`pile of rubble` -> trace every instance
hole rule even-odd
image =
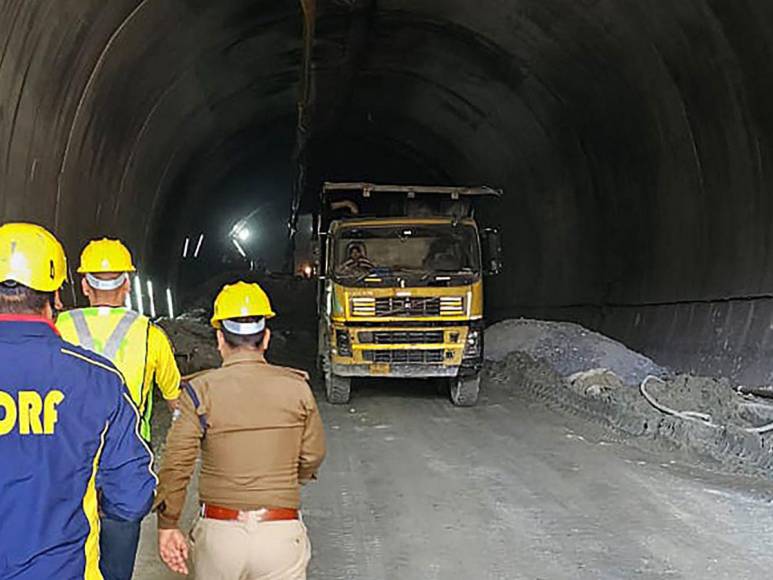
[[[523,320],[511,320],[492,326],[486,334],[487,361],[485,380],[491,385],[501,385],[539,399],[555,409],[606,425],[626,435],[664,444],[669,448],[683,451],[688,461],[701,463],[719,471],[769,477],[773,474],[773,406],[768,401],[741,394],[729,380],[685,375],[674,375],[647,358],[608,338],[573,324]]]
[[[257,281],[268,293],[277,316],[269,321],[272,336],[267,358],[272,363],[299,368],[311,373],[315,368],[316,334],[315,286],[313,282],[284,275],[264,275],[246,277],[246,281]],[[219,366],[221,358],[217,350],[215,335],[209,321],[214,297],[223,285],[245,279],[244,273],[221,275],[200,288],[184,313],[174,319],[160,319],[159,324],[166,332],[173,344],[178,365],[183,375]]]
[[[491,361],[500,361],[512,352],[522,352],[537,360],[544,360],[561,375],[567,377],[581,371],[597,368],[609,369],[627,383],[638,383],[648,375],[665,376],[668,371],[645,356],[606,336],[589,330],[577,324],[526,319],[511,319],[493,325],[486,330],[485,358]]]
[[[202,370],[219,366],[221,360],[216,345],[215,334],[207,319],[207,312],[202,309],[196,309],[187,312],[174,319],[161,319],[158,324],[165,330],[173,345],[178,366],[184,376]]]

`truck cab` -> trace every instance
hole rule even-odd
[[[452,402],[461,407],[477,403],[483,354],[483,277],[486,270],[481,244],[482,233],[470,211],[451,211],[445,216],[435,203],[429,211],[422,205],[385,216],[383,208],[374,215],[362,215],[358,205],[343,205],[359,208],[346,216],[327,220],[322,233],[321,262],[319,352],[328,400],[333,403],[349,402],[352,379],[357,377],[440,378],[446,382]],[[488,265],[498,269],[498,255],[492,260],[487,255]],[[494,233],[488,230],[483,237],[490,238]]]

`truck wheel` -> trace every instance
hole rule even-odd
[[[345,404],[350,401],[351,391],[351,379],[348,377],[343,377],[335,375],[328,369],[325,373],[325,377],[326,399],[332,404]]]
[[[480,375],[472,377],[457,377],[450,379],[449,390],[450,398],[455,406],[464,407],[468,407],[475,406],[478,400],[480,388]]]

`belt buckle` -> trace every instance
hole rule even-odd
[[[264,507],[260,508],[260,509],[250,512],[258,523],[263,522],[268,511],[268,509]]]

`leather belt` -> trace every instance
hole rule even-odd
[[[288,508],[266,508],[250,511],[244,511],[208,504],[202,504],[201,515],[205,518],[229,521],[244,521],[251,520],[259,522],[297,520],[299,519],[299,510]]]

